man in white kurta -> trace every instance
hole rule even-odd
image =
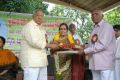
[[[47,45],[45,36],[46,32],[44,28],[41,24],[42,24],[42,21],[44,14],[42,10],[36,10],[33,15],[33,20],[32,20],[23,27],[22,31],[22,35],[23,39],[22,38],[21,49],[22,47],[21,51],[20,58],[21,65],[23,69],[24,73],[24,80],[47,80],[47,67],[48,63],[47,59],[46,48],[45,50],[46,46],[48,48],[55,48],[58,46],[54,44],[48,44]]]
[[[120,25],[115,25],[113,26],[117,40],[116,41],[116,48],[115,61],[115,80],[120,80]]]

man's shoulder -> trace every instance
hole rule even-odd
[[[25,23],[24,28],[27,28],[32,26],[33,25],[33,21],[32,20],[30,21],[26,24]]]
[[[81,37],[77,34],[72,35],[75,37]]]
[[[32,20],[28,22],[25,26],[27,26],[33,24],[33,20]]]
[[[22,33],[27,31],[31,29],[32,28],[30,24],[30,22],[28,22],[28,23],[24,25],[21,31]]]
[[[102,27],[107,30],[113,30],[113,27],[109,22],[105,21],[101,21],[103,22],[99,25]]]
[[[109,22],[105,21],[104,22],[103,20],[102,25],[105,25],[111,27],[112,26]]]
[[[81,39],[80,35],[76,34],[72,36],[75,38],[73,39]]]

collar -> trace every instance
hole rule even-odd
[[[99,23],[94,25],[96,27],[100,27],[104,21],[105,20],[101,20]]]
[[[31,19],[31,24],[35,26],[39,25],[38,24],[34,22],[36,21],[32,20]]]
[[[104,21],[103,18],[97,25],[100,27]]]
[[[43,26],[41,25],[43,24],[39,25],[33,20],[31,20],[32,25],[37,26]]]

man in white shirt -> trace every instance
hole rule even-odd
[[[23,37],[21,45],[22,50],[21,51],[20,57],[21,65],[24,71],[24,80],[47,80],[47,67],[48,63],[47,58],[46,49],[44,48],[52,48],[54,49],[59,47],[55,44],[49,44],[46,42],[46,38],[45,36],[46,32],[43,26],[42,27],[43,18],[44,14],[42,10],[39,9],[37,10],[33,13],[33,17],[32,17],[33,19],[23,27],[22,32],[22,37]]]
[[[115,61],[115,80],[120,80],[120,25],[115,25],[113,26],[117,40],[116,41],[116,48]]]
[[[114,61],[115,57],[116,41],[114,31],[112,25],[111,25],[107,22],[103,20],[103,14],[101,10],[100,9],[96,9],[91,12],[92,20],[94,23],[95,24],[93,29],[90,35],[89,41],[88,43],[88,47],[83,50],[82,48],[80,51],[82,54],[83,52],[87,55],[89,55],[89,68],[92,72],[93,76],[93,80],[114,80],[114,67],[115,63]]]

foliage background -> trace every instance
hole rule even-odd
[[[73,23],[75,23],[77,28],[77,32],[81,37],[82,38],[84,43],[87,43],[88,37],[92,29],[92,24],[93,26],[92,20],[90,18],[90,13],[85,12],[81,10],[79,10],[72,8],[59,5],[55,5],[55,6],[50,12],[47,10],[49,5],[42,2],[44,1],[40,0],[1,0],[0,3],[1,6],[0,9],[2,11],[16,12],[23,13],[32,13],[34,10],[39,8],[44,10],[45,14],[48,15],[54,16],[65,17],[73,19]],[[120,7],[118,7],[116,8],[111,10],[107,12],[105,12],[105,17],[104,15],[105,20],[106,20],[112,24],[112,25],[116,24],[120,24]]]
[[[49,14],[53,16],[62,16],[66,17],[71,18],[73,19],[73,23],[75,23],[77,28],[77,32],[81,37],[84,43],[87,43],[87,41],[89,37],[89,35],[92,29],[92,25],[93,25],[92,21],[90,17],[90,13],[84,12],[84,11],[71,8],[58,5],[57,4]],[[113,9],[104,13],[104,19],[109,22],[109,23],[113,25],[118,24],[120,24],[120,7],[117,7]]]
[[[34,13],[32,12],[36,9],[40,9],[39,8],[44,10],[45,14],[48,15],[48,10],[47,12],[48,5],[41,2],[44,2],[41,0],[0,0],[0,6],[1,4],[0,10],[3,11],[15,12],[24,13]]]

